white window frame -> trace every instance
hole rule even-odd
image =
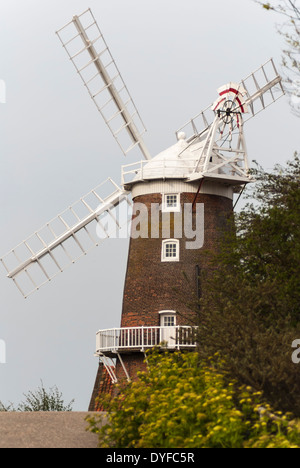
[[[160,318],[160,326],[163,327],[176,327],[177,323],[176,322],[176,311],[170,310],[164,310],[159,312]],[[174,318],[174,324],[168,326],[164,325],[164,319],[166,318]]]
[[[175,212],[179,212],[181,211],[180,198],[180,194],[178,193],[165,193],[167,194],[162,194],[162,199],[163,197],[162,204],[162,212],[168,213]],[[168,197],[176,197],[176,206],[168,206]]]
[[[161,261],[164,262],[178,262],[180,257],[180,244],[178,239],[167,239],[162,241],[162,246]],[[169,244],[176,245],[176,255],[174,256],[167,256],[167,245]]]

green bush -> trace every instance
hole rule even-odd
[[[108,413],[108,423],[100,428],[101,416],[88,418],[89,430],[99,434],[99,446],[103,448],[247,448],[255,447],[300,448],[300,424],[296,421],[291,421],[287,415],[273,413],[269,405],[263,402],[261,393],[253,391],[250,387],[236,387],[235,382],[226,380],[226,376],[216,369],[211,362],[206,366],[200,365],[198,353],[161,353],[156,349],[147,356],[148,371],[140,373],[137,381],[120,388],[117,396],[100,401]]]
[[[13,403],[11,403],[8,405],[4,405],[0,400],[0,412],[67,412],[71,412],[74,401],[73,399],[67,406],[64,402],[62,394],[56,386],[52,387],[48,390],[46,390],[41,380],[41,387],[34,391],[30,391],[26,394],[24,394],[25,400],[20,403],[16,409]]]

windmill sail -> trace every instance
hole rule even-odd
[[[232,184],[244,184],[252,181],[249,171],[249,167],[246,144],[243,129],[244,123],[276,101],[284,95],[281,77],[278,73],[272,59],[271,59],[238,84],[231,82],[218,89],[219,97],[214,103],[177,131],[177,139],[181,137],[180,133],[184,132],[188,147],[198,158],[193,174],[188,178],[192,180],[202,179],[203,177],[225,181]]]
[[[121,227],[114,213],[114,208],[124,201],[130,204],[127,193],[116,185],[113,180],[109,179],[92,191],[44,226],[2,258],[0,259],[7,272],[7,276],[12,279],[25,298],[45,284],[94,247],[99,245],[101,241],[110,236],[112,230]]]
[[[281,75],[280,77],[272,58],[263,65],[253,72],[239,83],[239,89],[245,91],[244,104],[250,111],[250,115],[242,120],[244,123],[262,111],[282,97],[285,93],[283,88]],[[214,121],[215,117],[215,106],[209,105],[208,107],[193,118],[180,128],[176,133],[177,137],[181,132],[185,132],[187,137],[187,141],[192,142],[201,135],[204,139]],[[224,139],[229,135],[223,134]]]
[[[138,146],[146,159],[152,159],[142,137],[146,130],[138,111],[128,90],[95,19],[90,9],[78,16],[74,16],[72,21],[59,30],[57,34],[95,104],[111,131],[118,144],[125,155],[135,147]]]

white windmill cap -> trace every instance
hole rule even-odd
[[[194,167],[193,161],[196,159],[195,154],[192,153],[188,144],[185,139],[185,135],[182,131],[178,136],[178,142],[157,155],[144,166],[143,175],[144,179],[179,178],[177,179],[185,178],[189,171],[189,167]]]

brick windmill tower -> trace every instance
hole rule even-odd
[[[216,249],[233,208],[233,197],[251,180],[244,134],[244,123],[284,94],[280,78],[272,59],[239,83],[229,83],[219,89],[217,100],[176,132],[176,143],[152,159],[142,137],[145,130],[137,110],[92,13],[88,9],[57,32],[64,47],[95,104],[125,155],[134,148],[139,148],[144,158],[142,161],[122,167],[121,186],[109,179],[55,218],[1,259],[8,275],[25,297],[42,286],[93,247],[120,228],[120,207],[132,206],[131,233],[120,328],[97,331],[96,352],[100,362],[90,409],[94,409],[94,401],[99,392],[111,391],[112,385],[123,379],[132,380],[144,365],[144,354],[147,349],[161,345],[164,350],[192,349],[196,346],[195,337],[196,311],[189,308],[187,304],[192,297],[199,297],[202,291],[199,282],[200,271],[207,268],[205,253],[207,249]]]

